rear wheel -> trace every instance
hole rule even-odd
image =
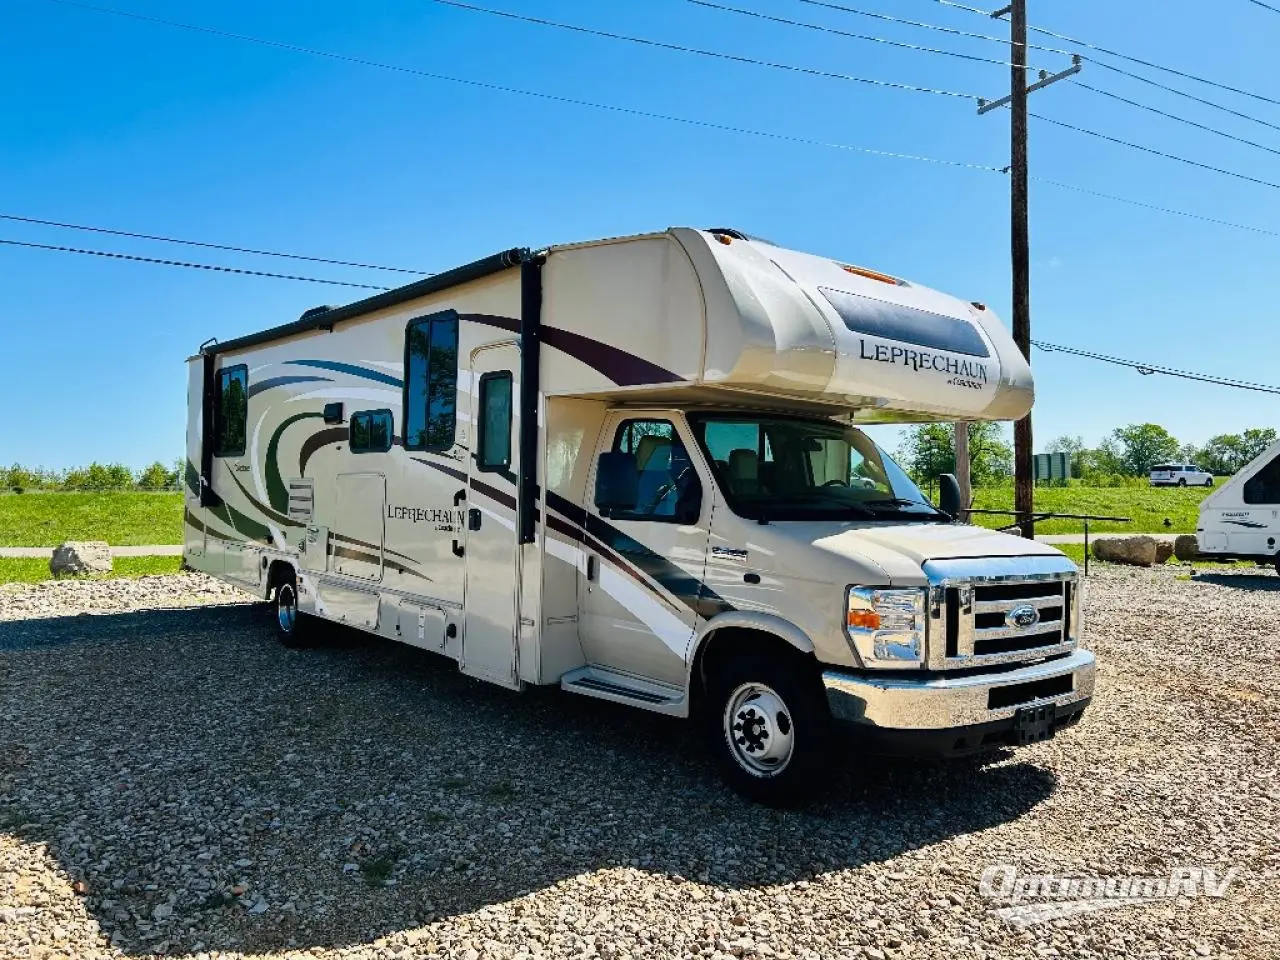
[[[1179,479],[1176,484],[1181,487],[1185,487],[1187,484],[1185,477]]]
[[[310,646],[313,641],[314,625],[311,618],[299,612],[296,580],[292,571],[283,575],[276,587],[273,608],[274,612],[277,637],[284,646],[291,648],[299,648]]]
[[[1206,480],[1204,485],[1207,487],[1211,487],[1214,485],[1214,481],[1213,477],[1208,477]]]
[[[797,655],[751,654],[723,663],[709,681],[705,724],[718,767],[730,787],[747,798],[771,806],[793,806],[820,793],[834,767],[831,754],[831,721],[823,688],[812,663]]]

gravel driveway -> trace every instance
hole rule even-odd
[[[519,696],[463,678],[447,660],[344,631],[320,650],[292,652],[275,645],[262,607],[199,575],[10,588],[1,593],[0,682],[0,958],[175,955],[305,957],[869,957],[1280,957],[1280,578],[1248,573],[1180,579],[1178,570],[1128,571],[1097,567],[1088,587],[1090,641],[1102,664],[1096,701],[1082,723],[1053,741],[982,764],[922,765],[859,760],[826,801],[790,814],[747,805],[720,786],[686,724],[541,689]],[[1004,863],[1024,874],[1160,877],[1181,864],[1240,870],[1224,896],[1168,899],[1020,927],[990,912],[1008,903],[979,895],[982,869]]]

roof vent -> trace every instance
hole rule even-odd
[[[307,320],[328,312],[335,308],[330,305],[321,305],[309,309],[303,312],[298,320],[303,321]]]

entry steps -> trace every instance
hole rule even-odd
[[[684,691],[676,686],[619,673],[598,667],[586,666],[572,671],[564,675],[561,682],[562,689],[583,695],[625,704],[655,712],[676,716],[687,716],[688,712]]]

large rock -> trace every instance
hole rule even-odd
[[[1159,565],[1165,564],[1173,556],[1174,550],[1174,544],[1170,541],[1161,539],[1156,541],[1156,564]]]
[[[67,541],[54,550],[50,563],[51,574],[56,577],[97,573],[108,573],[112,571],[112,558],[109,546],[106,542],[96,541]]]
[[[1178,560],[1185,561],[1190,561],[1197,558],[1199,553],[1197,538],[1193,535],[1180,535],[1175,539],[1173,547],[1174,555]]]
[[[1093,544],[1093,555],[1099,560],[1146,567],[1152,567],[1157,561],[1157,540],[1148,536],[1120,537],[1097,539]]]

